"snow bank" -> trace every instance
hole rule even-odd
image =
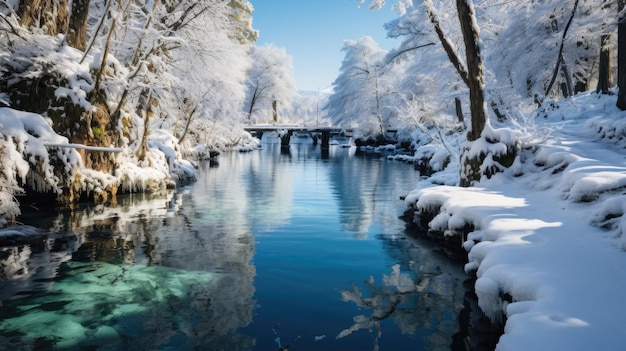
[[[551,137],[522,153],[524,157],[518,160],[518,175],[511,171],[498,174],[491,179],[484,179],[474,188],[438,186],[424,182],[406,197],[406,204],[420,213],[429,212],[436,214],[428,224],[431,230],[442,235],[458,235],[463,239],[462,246],[468,253],[467,271],[477,275],[475,288],[481,309],[494,321],[506,316],[505,333],[498,342],[497,350],[621,350],[626,328],[626,316],[619,311],[626,288],[626,221],[623,216],[626,209],[626,160],[623,155],[624,131],[624,113],[614,108],[614,97],[586,93],[560,103],[553,113],[547,112],[545,118],[535,119],[544,127],[552,129]],[[458,233],[461,228],[472,228],[465,238]]]

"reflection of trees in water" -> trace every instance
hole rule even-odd
[[[6,240],[7,231],[19,232],[20,244],[9,245],[5,242],[5,246],[0,247],[0,307],[1,301],[13,298],[17,293],[26,294],[45,291],[50,289],[61,265],[71,259],[71,254],[78,245],[76,236],[68,235],[50,234],[47,238],[45,232],[31,226],[21,226],[14,229],[2,230],[2,234]]]
[[[354,233],[367,233],[368,229],[372,222],[373,216],[373,210],[375,203],[375,196],[380,176],[382,169],[380,164],[375,162],[364,162],[360,157],[352,157],[349,162],[343,162],[339,161],[332,164],[337,169],[331,169],[330,176],[330,180],[333,190],[336,195],[339,207],[339,218],[343,231]]]
[[[242,222],[262,229],[284,225],[291,216],[291,207],[293,200],[293,192],[294,180],[292,174],[288,169],[290,160],[289,155],[282,155],[269,163],[267,159],[267,153],[276,153],[275,147],[280,145],[263,145],[266,150],[245,154],[234,153],[229,155],[229,166],[222,169],[215,169],[211,176],[216,177],[215,184],[228,187],[225,190],[229,196],[239,196],[239,202],[229,202],[231,209],[240,213]]]
[[[234,224],[229,217],[203,219],[204,210],[211,205],[196,202],[192,193],[174,193],[167,199],[125,198],[115,207],[91,206],[56,217],[49,223],[55,232],[72,234],[50,234],[45,245],[24,245],[0,248],[0,299],[7,300],[27,292],[32,295],[4,303],[13,307],[5,310],[1,318],[0,348],[27,345],[37,339],[53,345],[64,342],[86,342],[103,333],[105,325],[114,328],[108,335],[119,336],[114,344],[132,346],[142,345],[146,349],[157,349],[173,340],[192,349],[200,346],[214,350],[250,349],[253,340],[235,333],[237,329],[250,323],[252,319],[255,268],[251,263],[254,252],[254,242],[245,224]],[[72,321],[78,336],[58,334],[43,322],[52,317],[61,321]],[[212,272],[220,273],[207,280],[199,279]],[[27,312],[21,310],[21,302],[31,305]],[[91,288],[95,294],[72,287]],[[33,337],[8,337],[6,333]],[[139,310],[133,312],[132,305],[141,306]],[[57,244],[50,236],[59,236]],[[51,306],[57,306],[58,310],[50,311]],[[82,270],[75,265],[83,262]],[[60,264],[71,260],[76,263]]]
[[[375,343],[375,348],[383,332],[379,324],[371,324],[384,317],[392,320],[402,333],[412,335],[423,335],[424,350],[450,349],[455,350],[493,350],[503,332],[500,326],[493,326],[479,308],[473,289],[474,280],[464,272],[462,261],[453,260],[433,242],[422,238],[410,229],[406,229],[403,236],[378,234],[377,238],[393,262],[399,262],[392,269],[391,275],[383,277],[382,284],[376,284],[372,276],[364,285],[365,289],[361,289],[353,284],[351,289],[343,290],[349,293],[346,300],[358,304],[369,303],[373,306],[362,307],[372,310],[371,315],[355,317],[355,323],[351,328],[363,328],[369,323],[377,332]],[[342,332],[348,333],[350,327]]]
[[[354,332],[364,329],[374,332],[374,350],[379,350],[379,342],[382,335],[381,322],[391,318],[403,334],[415,335],[419,328],[428,329],[426,340],[427,349],[436,349],[449,345],[451,341],[446,337],[454,333],[455,325],[455,319],[450,316],[449,296],[450,292],[440,289],[441,272],[434,272],[422,275],[417,283],[409,275],[400,271],[400,265],[393,265],[391,274],[383,276],[382,285],[377,285],[373,276],[364,283],[367,291],[362,290],[353,283],[351,289],[341,290],[343,301],[355,303],[358,307],[371,310],[370,315],[359,315],[354,317],[354,325],[338,333],[337,338],[347,337]]]
[[[384,225],[396,220],[400,213],[398,209],[401,204],[399,196],[416,185],[415,173],[411,167],[399,162],[384,160],[380,154],[345,155],[350,158],[348,163],[340,159],[331,159],[332,167],[330,171],[330,182],[339,206],[339,218],[344,231],[360,234],[366,233],[375,222]],[[399,194],[396,196],[389,196],[389,194]]]
[[[424,349],[429,350],[449,348],[460,328],[457,318],[464,308],[466,288],[462,283],[467,279],[460,263],[451,262],[447,257],[441,255],[427,243],[416,244],[410,236],[405,240],[394,239],[380,235],[383,246],[394,262],[401,262],[393,266],[390,275],[384,275],[379,283],[372,276],[361,286],[352,284],[350,289],[341,290],[343,301],[355,303],[358,307],[370,310],[369,314],[355,316],[353,325],[340,332],[336,338],[348,337],[352,333],[363,329],[370,330],[374,337],[374,350],[378,350],[383,331],[380,324],[385,320],[392,320],[403,334],[414,335],[423,335]]]

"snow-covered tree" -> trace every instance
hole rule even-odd
[[[247,0],[220,1],[212,0],[192,1],[112,0],[96,2],[86,0],[54,1],[20,0],[0,3],[0,74],[0,89],[3,103],[15,108],[47,116],[55,131],[73,144],[90,146],[77,148],[83,162],[75,164],[79,171],[60,168],[53,159],[42,159],[42,164],[49,164],[67,184],[55,184],[62,193],[59,198],[70,200],[83,196],[102,199],[114,194],[119,189],[126,191],[163,190],[174,182],[193,178],[193,172],[182,159],[183,147],[189,151],[198,144],[219,143],[224,146],[234,144],[245,133],[235,125],[241,122],[245,74],[248,63],[248,51],[258,33],[251,27],[250,15],[252,7]],[[1,189],[8,189],[8,199],[17,188],[8,180]],[[96,186],[89,179],[108,179]],[[195,154],[202,155],[199,148],[193,148]],[[112,146],[117,152],[105,152]],[[181,146],[178,137],[187,141]],[[210,133],[222,138],[209,138]],[[4,174],[7,179],[16,175]]]
[[[460,31],[463,41],[463,47],[466,59],[462,59],[454,45],[443,28],[436,10],[431,0],[424,0],[424,8],[444,50],[458,74],[469,90],[471,121],[468,127],[467,136],[467,141],[471,143],[479,139],[488,122],[485,109],[484,80],[484,73],[479,33],[472,0],[456,0],[456,10],[460,26]],[[468,186],[474,181],[480,179],[482,174],[481,167],[487,152],[475,152],[470,144],[464,147],[462,158],[461,177],[461,185]]]
[[[167,95],[161,107],[163,111],[152,127],[167,129],[181,141],[188,148],[198,144],[220,148],[232,142],[227,139],[237,140],[237,128],[230,128],[234,124],[241,123],[243,118],[241,111],[245,96],[245,73],[249,66],[249,57],[247,53],[252,44],[251,40],[256,39],[256,31],[249,27],[250,21],[246,21],[247,12],[239,9],[233,10],[232,4],[236,3],[245,8],[245,1],[229,2],[210,2],[211,8],[201,13],[178,33],[182,43],[171,51],[173,64],[171,68],[171,74],[178,78],[168,91],[163,92]],[[222,135],[225,139],[214,139],[210,135]],[[224,131],[231,131],[225,134],[220,125],[228,126]]]
[[[267,122],[268,121],[278,122],[278,111],[290,107],[291,101],[296,91],[293,75],[293,70],[292,57],[288,55],[285,49],[276,47],[272,45],[266,46],[256,46],[252,49],[251,56],[252,65],[247,74],[247,98],[245,104],[248,123],[259,121]]]
[[[246,0],[230,0],[229,5],[232,9],[230,15],[233,25],[233,30],[230,31],[230,37],[236,39],[242,44],[247,44],[255,42],[258,38],[259,32],[252,27],[252,21],[251,14],[253,13],[254,9],[251,3]]]
[[[396,105],[401,109],[400,116],[404,123],[415,126],[428,122],[433,122],[444,125],[451,124],[449,118],[455,113],[456,103],[461,103],[461,98],[466,95],[463,89],[464,83],[461,76],[456,72],[453,64],[448,58],[445,50],[434,31],[428,15],[422,6],[405,8],[401,16],[385,25],[388,37],[401,39],[401,43],[397,48],[390,50],[385,60],[388,70],[388,75],[394,75],[394,86],[404,102]],[[462,113],[458,118],[463,118]]]
[[[296,125],[320,127],[321,126],[330,126],[330,121],[322,109],[329,94],[323,92],[309,91],[300,91],[293,97],[291,106],[286,113],[290,118],[289,122]]]
[[[381,49],[371,37],[367,36],[356,40],[347,40],[342,50],[346,53],[338,76],[333,83],[333,90],[324,109],[335,125],[348,128],[358,128],[364,130],[364,134],[374,135],[384,137],[386,129],[390,127],[390,120],[395,111],[390,102],[395,89],[391,87],[391,83],[387,79],[384,59],[387,52]]]

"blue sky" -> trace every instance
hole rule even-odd
[[[261,32],[257,45],[273,44],[278,47],[283,47],[293,58],[295,80],[299,90],[322,90],[330,86],[337,76],[344,54],[341,50],[345,39],[357,39],[366,35],[372,36],[382,49],[389,49],[396,45],[397,41],[386,39],[386,32],[383,28],[383,24],[397,17],[396,13],[390,10],[389,6],[379,10],[369,10],[366,5],[357,9],[358,1],[350,0],[250,0],[255,9],[253,15],[253,27]]]

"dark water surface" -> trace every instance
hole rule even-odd
[[[411,166],[376,156],[355,154],[355,150],[333,146],[325,156],[313,145],[301,144],[282,154],[278,145],[265,145],[262,151],[222,154],[216,168],[202,163],[197,182],[163,198],[132,196],[119,199],[117,206],[89,206],[59,213],[39,213],[21,219],[41,230],[46,236],[27,244],[0,247],[0,350],[280,350],[448,350],[459,331],[467,279],[460,263],[448,260],[429,244],[411,237],[398,217],[405,208],[399,198],[415,186],[419,177]]]

